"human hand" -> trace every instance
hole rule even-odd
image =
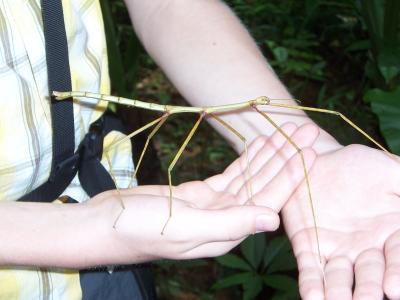
[[[310,173],[311,189],[315,209],[319,240],[323,262],[323,273],[319,260],[310,206],[305,185],[301,186],[282,210],[285,227],[292,244],[299,268],[299,281],[300,293],[303,299],[383,299],[383,292],[391,299],[400,299],[400,162],[399,157],[360,145],[351,145],[329,154],[318,157]],[[355,276],[355,288],[353,293],[353,276]]]
[[[229,166],[223,173],[204,180],[185,183],[173,188],[172,216],[163,235],[159,234],[168,216],[168,186],[143,186],[119,191],[126,207],[118,222],[116,230],[112,229],[112,224],[120,210],[117,191],[103,193],[91,200],[92,204],[107,205],[107,221],[102,226],[108,237],[103,240],[108,244],[101,247],[107,250],[110,264],[129,263],[136,263],[160,258],[181,259],[216,256],[225,253],[242,241],[245,237],[258,231],[273,231],[279,226],[278,212],[292,194],[304,177],[304,172],[299,155],[296,155],[292,148],[278,132],[270,138],[258,138],[249,148],[249,162],[254,205],[245,205],[249,198],[247,179],[246,157],[243,155]],[[317,128],[311,124],[298,128],[293,124],[286,124],[284,129],[301,148],[312,146],[318,134]],[[304,148],[304,154],[307,166],[310,167],[315,158],[314,150]]]

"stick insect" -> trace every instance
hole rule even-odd
[[[201,122],[206,116],[212,118],[234,134],[243,142],[247,164],[246,177],[250,178],[249,164],[246,138],[229,124],[217,116],[218,113],[231,112],[243,109],[252,109],[258,113],[281,134],[284,136],[288,143],[294,147],[301,158],[307,190],[307,195],[311,210],[319,260],[322,266],[322,257],[320,247],[316,215],[311,190],[311,186],[308,172],[306,168],[304,156],[301,148],[272,120],[270,116],[258,108],[261,106],[268,106],[291,109],[325,113],[338,116],[348,124],[364,136],[384,152],[389,153],[384,147],[348,118],[340,112],[332,110],[296,105],[286,104],[282,102],[294,99],[273,99],[263,96],[250,100],[234,104],[204,107],[196,107],[163,105],[126,98],[88,92],[80,92],[76,91],[68,92],[58,92],[54,91],[53,94],[57,100],[62,100],[71,97],[80,97],[97,99],[133,107],[162,112],[162,116],[150,122],[121,139],[116,142],[103,151],[106,155],[109,149],[153,126],[154,127],[148,136],[136,166],[133,177],[135,177],[140,166],[144,155],[151,139],[161,127],[170,115],[182,113],[194,113],[200,115],[193,126],[168,167],[169,203],[169,209],[168,218],[161,232],[163,234],[168,223],[172,216],[172,205],[173,189],[171,173],[175,165],[193,136]],[[114,228],[124,210],[125,206],[121,196],[119,196],[121,211],[114,223]],[[248,187],[249,195],[249,201],[251,201],[252,195],[251,183]],[[112,166],[110,160],[108,165]],[[112,174],[114,180],[115,181],[114,175]]]

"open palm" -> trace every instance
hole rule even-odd
[[[322,267],[319,261],[318,251],[310,206],[304,185],[299,189],[283,209],[283,220],[297,259],[300,273],[299,280],[301,296],[306,299],[383,299],[383,291],[392,299],[399,299],[400,295],[400,175],[400,161],[397,157],[385,154],[381,151],[358,145],[352,145],[332,153],[318,157],[310,175],[322,260]],[[352,292],[354,274],[355,276],[355,288]]]
[[[128,251],[119,256],[135,262],[139,256],[143,260],[162,258],[184,259],[215,256],[226,253],[250,234],[260,231],[273,231],[279,226],[278,213],[305,177],[299,155],[280,133],[275,133],[271,138],[261,137],[253,142],[248,152],[249,165],[247,165],[247,157],[243,155],[233,163],[222,173],[202,181],[187,182],[173,188],[172,216],[162,236],[160,232],[167,219],[169,186],[143,186],[119,191],[127,208],[118,222],[119,243]],[[283,128],[301,148],[310,147],[318,136],[318,129],[312,125],[306,125],[298,128],[293,124],[286,124]],[[315,158],[315,153],[310,149],[304,149],[305,164],[310,167]],[[103,196],[116,195],[115,191]],[[250,185],[253,195],[250,200]]]

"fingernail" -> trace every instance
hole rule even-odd
[[[279,225],[279,220],[277,220],[277,217],[273,215],[261,214],[263,215],[258,215],[256,218],[256,230],[257,232],[268,231],[272,231],[277,229]]]

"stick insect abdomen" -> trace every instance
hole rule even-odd
[[[110,95],[100,94],[96,93],[75,91],[69,92],[60,92],[54,91],[53,94],[57,100],[62,100],[71,97],[80,97],[89,98],[106,101],[118,104],[150,110],[162,112],[168,112],[169,114],[180,113],[199,113],[205,110],[204,108],[183,106],[173,106],[157,104],[157,103],[146,102],[134,99],[130,99],[122,97],[118,97]]]

